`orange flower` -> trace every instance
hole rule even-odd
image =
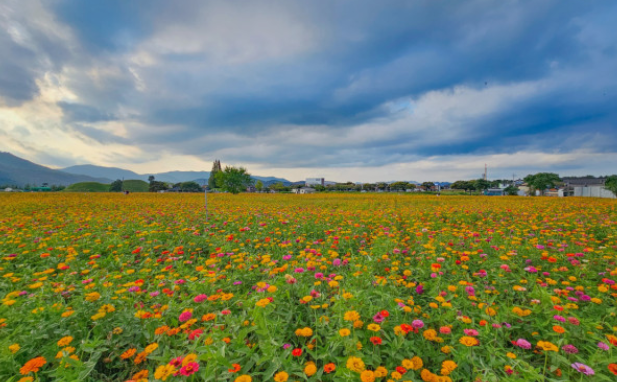
[[[329,363],[325,365],[324,366],[324,371],[327,375],[328,374],[336,370],[336,365],[333,363]]]
[[[35,373],[39,371],[40,367],[47,363],[46,359],[43,357],[37,357],[35,358],[30,360],[20,369],[20,373],[23,375],[29,374],[31,372],[35,372]]]
[[[146,352],[145,352],[141,352],[135,357],[134,362],[136,365],[141,363],[146,360],[147,354]]]
[[[127,350],[119,357],[124,360],[130,358],[135,354],[136,350],[135,348],[132,348]]]
[[[565,329],[562,327],[558,325],[554,325],[553,328],[553,330],[557,333],[561,334],[565,332]]]
[[[616,375],[617,375],[617,364],[613,363],[612,363],[608,365],[608,370],[612,373]]]

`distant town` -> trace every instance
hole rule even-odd
[[[0,153],[0,190],[7,192],[147,192],[170,193],[195,192],[226,192],[311,194],[325,192],[394,193],[428,193],[438,195],[530,196],[615,198],[617,193],[617,175],[601,176],[561,177],[555,173],[544,172],[528,175],[521,179],[488,179],[486,166],[481,178],[469,180],[458,180],[453,182],[427,181],[421,183],[414,181],[395,181],[371,183],[330,181],[323,177],[307,178],[302,181],[290,181],[282,178],[253,176],[245,170],[227,166],[224,170],[219,160],[215,160],[210,172],[176,172],[146,175],[141,175],[126,170],[89,165],[75,166],[60,170],[56,170],[27,161],[8,153]],[[224,178],[236,178],[235,184]],[[241,175],[233,172],[241,171]]]

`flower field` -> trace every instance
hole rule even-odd
[[[209,195],[209,218],[206,222],[202,195],[176,194],[66,194],[0,194],[0,381],[363,381],[613,381],[617,379],[617,205],[614,200],[501,197],[442,197],[414,195]]]

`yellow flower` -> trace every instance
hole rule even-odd
[[[382,328],[377,324],[372,323],[367,326],[367,329],[374,332],[377,332]]]
[[[16,343],[12,345],[11,345],[8,347],[12,354],[14,354],[20,350],[20,345]]]
[[[538,347],[545,351],[551,351],[558,352],[558,347],[550,342],[546,341],[538,341],[537,346]]]
[[[314,362],[310,361],[305,364],[304,373],[309,377],[313,375],[317,372],[317,368]]]
[[[402,376],[399,372],[395,371],[394,370],[391,374],[392,379],[397,380],[401,379],[402,377]]]
[[[157,343],[154,343],[147,346],[144,351],[146,354],[150,354],[156,350],[159,346]]]
[[[453,361],[449,360],[447,360],[442,362],[441,374],[445,376],[449,375],[450,373],[456,369],[458,365]]]
[[[350,370],[359,373],[365,370],[365,366],[364,362],[360,358],[352,356],[350,357],[349,357],[346,363],[346,367]]]
[[[283,371],[276,373],[276,375],[274,377],[274,381],[277,382],[285,382],[288,380],[289,376],[287,372]]]
[[[418,370],[423,367],[423,362],[421,358],[417,356],[414,356],[411,360],[411,361],[413,364],[414,365],[410,368],[414,370]]]
[[[513,353],[509,352],[505,355],[508,357],[512,359],[516,359],[518,357]]]
[[[354,328],[358,329],[362,328],[364,323],[363,322],[362,320],[357,320],[353,322],[353,324]]]
[[[373,372],[374,371],[364,370],[366,371],[362,371],[360,376],[362,382],[374,382],[375,380],[375,376]]]
[[[433,329],[428,329],[423,332],[423,334],[424,338],[429,341],[434,341],[437,337],[437,332]]]
[[[445,354],[449,354],[451,352],[452,348],[449,346],[443,346],[441,349],[441,351]]]
[[[252,377],[248,375],[240,375],[233,381],[236,382],[252,382]]]
[[[345,328],[339,330],[339,334],[341,337],[345,337],[350,335],[351,331],[349,329]]]
[[[479,345],[479,341],[476,338],[468,336],[464,336],[460,338],[459,342],[464,345],[470,347]]]
[[[360,319],[360,316],[358,312],[356,311],[347,311],[344,316],[344,320],[352,322]]]
[[[378,378],[384,377],[387,376],[388,371],[387,370],[385,367],[381,366],[379,366],[374,372],[375,377]]]
[[[256,306],[260,307],[264,308],[263,307],[267,306],[270,302],[270,300],[266,298],[259,300],[256,304]],[[249,377],[250,379],[250,376]]]
[[[426,369],[423,369],[421,373],[421,379],[425,382],[435,382],[435,380],[437,376]]]
[[[196,358],[197,360],[197,355],[193,353],[189,353],[186,357],[185,356],[182,362],[182,366],[186,366],[187,364],[195,362]]]
[[[99,299],[100,299],[101,295],[97,292],[92,292],[87,294],[86,293],[85,299],[90,302],[93,302]]]

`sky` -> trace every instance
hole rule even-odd
[[[243,166],[255,175],[284,177],[295,182],[313,176],[342,182],[411,181],[449,181],[480,178],[487,164],[489,179],[521,177],[531,173],[549,171],[564,175],[605,175],[617,172],[617,1],[544,0],[462,1],[407,0],[215,1],[191,0],[2,0],[0,10],[0,150],[55,168],[86,164],[126,168],[143,174],[177,170],[209,171],[215,158],[224,165]]]

